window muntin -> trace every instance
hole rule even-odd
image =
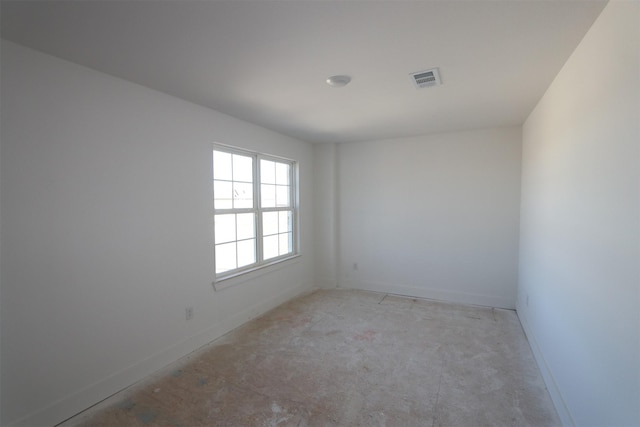
[[[295,162],[274,157],[218,145],[214,145],[213,154],[213,165],[215,273],[217,281],[222,279],[272,263],[287,259],[296,254],[295,239],[296,230],[295,225],[296,213],[294,193],[294,178]]]
[[[254,158],[249,156],[214,150],[213,162],[214,178],[214,206],[215,210],[222,209],[254,208],[253,193]]]
[[[267,259],[291,253],[293,249],[293,239],[292,212],[288,210],[281,210],[277,211],[263,212],[263,244],[264,258]]]

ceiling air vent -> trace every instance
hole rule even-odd
[[[429,87],[441,84],[438,68],[422,71],[410,74],[412,80],[417,88],[422,88]]]

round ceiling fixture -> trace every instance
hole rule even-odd
[[[329,77],[326,79],[326,83],[331,86],[334,87],[343,87],[347,85],[351,80],[351,77],[347,75],[336,75]]]

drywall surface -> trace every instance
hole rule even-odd
[[[474,427],[487,426],[559,427],[560,422],[515,312],[485,307],[475,307],[369,292],[333,289],[321,290],[299,297],[252,321],[216,342],[127,391],[114,396],[61,427],[146,427],[140,418],[148,420],[147,426],[175,426],[282,427],[286,426],[333,427]]]
[[[338,230],[337,191],[337,166],[336,157],[337,149],[336,144],[314,144],[313,148],[314,172],[314,239],[315,261],[314,265],[315,271],[315,282],[318,287],[333,288],[337,286],[337,277],[338,253],[336,249]]]
[[[313,282],[312,219],[312,146],[149,89],[3,41],[2,48],[2,380],[2,424],[53,425],[147,375],[261,313],[310,288]],[[215,292],[212,286],[212,142],[216,141],[298,160],[300,167],[300,203],[302,256],[265,271],[237,279],[234,286]],[[185,307],[194,307],[194,319],[185,320]]]
[[[2,359],[2,315],[1,311],[2,303],[2,273],[1,250],[0,253],[0,380],[1,382],[2,371],[1,373]],[[1,212],[2,212],[1,205],[1,201],[2,199],[1,194],[2,182],[0,179],[0,243],[1,241],[2,229]],[[0,385],[0,426],[2,422],[2,389]],[[0,120],[0,147],[2,146],[2,120]],[[2,150],[0,149],[0,177],[2,176],[1,169],[1,154]],[[1,56],[2,56],[0,51],[0,80],[1,78]],[[0,102],[0,118],[2,113],[2,102]],[[2,90],[0,84],[0,101],[2,98],[1,94]]]
[[[339,206],[339,282],[340,286],[506,308],[514,308],[516,298],[520,183],[521,128],[502,128],[451,133],[402,139],[343,144],[338,146]]]
[[[523,127],[523,162],[520,267],[518,311],[559,412],[565,425],[592,426],[623,426],[640,425],[640,212],[639,208],[640,186],[640,100],[639,33],[640,3],[611,1],[606,7],[560,72]]]

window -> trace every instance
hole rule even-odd
[[[295,176],[296,162],[219,145],[213,145],[213,171],[215,270],[216,280],[222,279],[290,258],[296,255],[296,226],[297,210],[295,200]]]

